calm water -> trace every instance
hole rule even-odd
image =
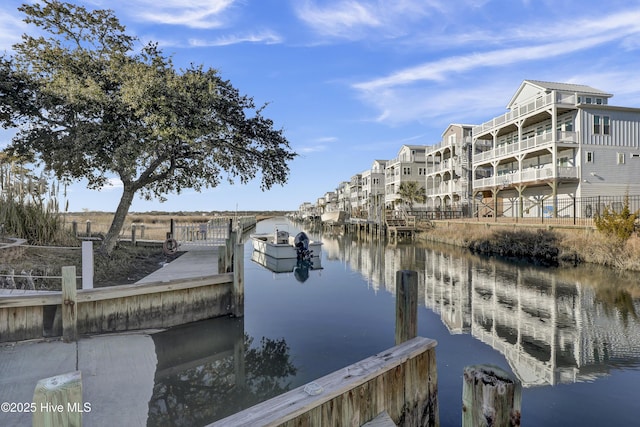
[[[158,360],[153,397],[150,403],[148,425],[203,425],[394,346],[395,272],[406,268],[419,272],[418,334],[438,340],[437,354],[440,421],[442,426],[458,426],[461,418],[462,372],[466,365],[492,363],[514,373],[523,384],[522,425],[539,426],[569,426],[638,425],[640,388],[640,280],[634,275],[624,275],[598,268],[544,269],[478,257],[446,246],[387,245],[357,240],[349,236],[323,235],[322,255],[314,270],[274,274],[252,259],[253,251],[249,241],[245,246],[245,319],[212,319],[154,335]],[[258,223],[257,232],[271,232],[285,222],[283,218]],[[289,224],[289,231],[294,234],[298,228]]]

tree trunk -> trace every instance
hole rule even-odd
[[[105,237],[99,250],[100,253],[104,255],[110,255],[114,248],[117,242],[117,239],[121,231],[123,226],[134,196],[136,192],[125,185],[122,196],[119,203],[110,227]]]

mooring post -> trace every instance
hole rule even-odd
[[[94,264],[93,241],[82,241],[82,289],[93,289],[94,271]]]
[[[72,233],[74,237],[78,237],[78,224],[76,220],[73,220],[72,223]]]
[[[227,268],[225,264],[226,260],[226,249],[227,249],[226,245],[224,246],[218,246],[217,248],[218,252],[217,256],[218,270],[218,274],[221,274],[226,273]]]
[[[244,316],[244,245],[237,243],[233,243],[234,247],[233,264],[233,296],[234,300],[233,315],[236,317],[240,317]]]
[[[88,220],[86,222],[86,233],[87,237],[91,237],[91,222],[92,221]]]
[[[39,380],[34,391],[32,409],[33,409],[32,422],[33,426],[57,426],[82,427],[82,412],[91,410],[90,406],[85,406],[82,397],[82,382],[81,371],[73,372]]]
[[[463,392],[462,427],[520,426],[522,390],[521,383],[511,374],[496,366],[490,365],[473,365],[464,368],[463,377]]]
[[[137,225],[133,224],[131,226],[131,244],[132,246],[136,246],[136,226]]]
[[[76,296],[77,292],[76,287],[76,266],[64,266],[62,269],[62,317],[63,339],[64,342],[74,342],[77,338],[77,317]]]
[[[224,265],[227,272],[232,271],[235,248],[237,241],[236,232],[230,231],[228,236],[229,236],[226,242],[225,257],[225,261]]]
[[[406,270],[401,270],[396,272],[396,312],[395,345],[398,345],[417,336],[417,311],[418,289],[418,275],[416,271]]]

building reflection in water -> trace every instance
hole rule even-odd
[[[347,235],[323,234],[324,249],[330,259],[339,259],[363,276],[375,292],[386,291],[395,294],[395,274],[397,270],[409,269],[418,271],[420,303],[439,315],[451,334],[468,333],[502,353],[524,386],[549,385],[592,380],[607,373],[614,366],[640,366],[640,281],[631,275],[627,277],[600,267],[554,268],[548,269],[516,264],[475,256],[454,248],[438,246],[423,247],[413,244],[385,245],[370,239],[357,240]]]

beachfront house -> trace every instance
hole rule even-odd
[[[362,178],[362,174],[360,173],[352,176],[349,183],[349,190],[351,210],[351,217],[362,218],[363,216],[363,205]]]
[[[426,169],[425,186],[427,199],[426,206],[428,211],[452,210],[464,213],[469,212],[471,203],[472,189],[471,185],[472,181],[471,152],[472,144],[472,125],[450,124],[444,132],[440,143],[426,147]]]
[[[576,215],[574,204],[561,202],[579,198],[604,195],[640,194],[640,109],[610,105],[611,94],[585,85],[524,80],[507,105],[508,112],[472,128],[473,193],[476,213],[482,216],[535,217],[560,217]],[[590,216],[596,207],[585,205],[577,215]]]
[[[351,211],[351,207],[350,186],[350,181],[342,181],[338,186],[336,190],[337,196],[337,200],[338,210],[343,211],[350,215]]]
[[[362,191],[363,213],[366,218],[375,221],[379,221],[381,217],[382,208],[384,204],[385,176],[385,168],[388,160],[374,160],[370,169],[362,172]]]
[[[413,181],[417,182],[424,189],[426,172],[425,149],[425,145],[402,145],[396,158],[388,161],[385,170],[385,205],[387,209],[393,209],[402,207],[406,204],[401,198],[399,192],[400,185],[404,182]],[[413,203],[413,209],[424,209],[425,204]]]

